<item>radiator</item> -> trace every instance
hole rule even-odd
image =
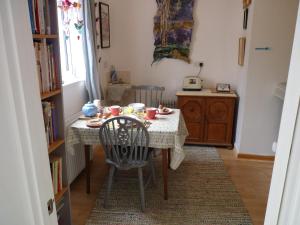
[[[73,155],[67,151],[66,152],[67,171],[68,175],[68,183],[71,184],[75,179],[83,170],[85,166],[85,158],[83,146],[79,145],[75,145],[77,146],[74,146],[75,150]],[[76,121],[81,114],[81,112],[80,112],[73,115],[65,120],[65,131],[67,131],[70,125],[75,121]]]
[[[162,103],[161,103],[164,107],[173,108],[177,108],[177,101],[174,99],[163,99]]]

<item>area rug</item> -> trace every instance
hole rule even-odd
[[[163,200],[163,182],[161,174],[161,161],[160,157],[155,158],[156,164],[157,184],[155,187],[150,184],[145,192],[146,204],[146,210],[143,214],[140,209],[139,189],[137,177],[137,171],[133,170],[132,172],[125,174],[117,174],[113,184],[113,188],[109,201],[109,205],[107,209],[103,209],[103,199],[106,187],[104,185],[96,201],[96,204],[87,222],[87,225],[98,225],[102,224],[127,225],[131,224],[138,225],[147,225],[151,224],[160,225],[181,225],[185,224],[198,225],[251,225],[252,223],[249,215],[241,199],[224,167],[222,159],[219,156],[215,148],[189,146],[185,146],[186,158],[176,171],[169,170],[169,200]]]

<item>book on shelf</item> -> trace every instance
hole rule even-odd
[[[63,188],[62,183],[62,158],[60,157],[51,157],[50,160],[50,167],[52,179],[53,186],[53,190],[55,195],[60,192],[61,192]]]
[[[55,104],[53,101],[42,101],[42,106],[44,119],[44,123],[46,135],[47,142],[48,146],[50,145],[57,140],[58,140],[58,133],[57,114]]]
[[[51,28],[50,13],[49,4],[48,0],[28,0],[29,12],[31,27],[32,33],[35,34],[51,34]]]
[[[34,41],[34,46],[36,61],[36,69],[39,82],[40,92],[41,93],[43,93],[53,91],[59,89],[59,79],[57,71],[54,53],[53,45],[45,42],[38,42]]]

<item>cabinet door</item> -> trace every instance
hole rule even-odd
[[[220,144],[231,145],[232,143],[233,122],[234,118],[235,100],[234,98],[207,98],[206,101],[205,129],[204,142],[214,144]]]
[[[178,105],[182,112],[184,117],[189,134],[189,135],[186,140],[187,143],[198,143],[203,141],[203,137],[204,123],[205,103],[203,99],[198,97],[179,97],[178,101]]]

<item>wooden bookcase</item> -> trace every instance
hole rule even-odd
[[[70,200],[70,195],[67,174],[64,127],[63,108],[62,81],[61,76],[60,61],[59,34],[58,28],[57,13],[58,9],[56,0],[28,0],[33,37],[36,57],[35,60],[37,67],[37,77],[39,80],[41,96],[41,103],[43,107],[45,130],[48,143],[49,167],[52,160],[57,158],[61,159],[61,166],[56,170],[61,170],[61,177],[60,181],[62,188],[56,193],[54,198],[58,217],[58,225],[71,225]],[[43,102],[51,102],[51,123],[50,121],[52,130],[47,134],[47,128],[45,120],[45,114]],[[39,14],[43,14],[45,27],[44,32],[40,27],[40,31],[36,31],[35,27],[37,23],[36,18],[42,19]],[[46,72],[48,79],[43,79],[42,73],[44,68],[41,61],[46,62],[48,68]],[[38,11],[33,4],[39,3],[44,4],[43,11]],[[39,46],[45,46],[44,51],[46,50],[46,56],[39,51]],[[52,179],[54,179],[53,171],[51,167]],[[52,139],[47,137],[52,136]],[[45,89],[44,87],[51,87]],[[43,59],[44,56],[47,59]]]

